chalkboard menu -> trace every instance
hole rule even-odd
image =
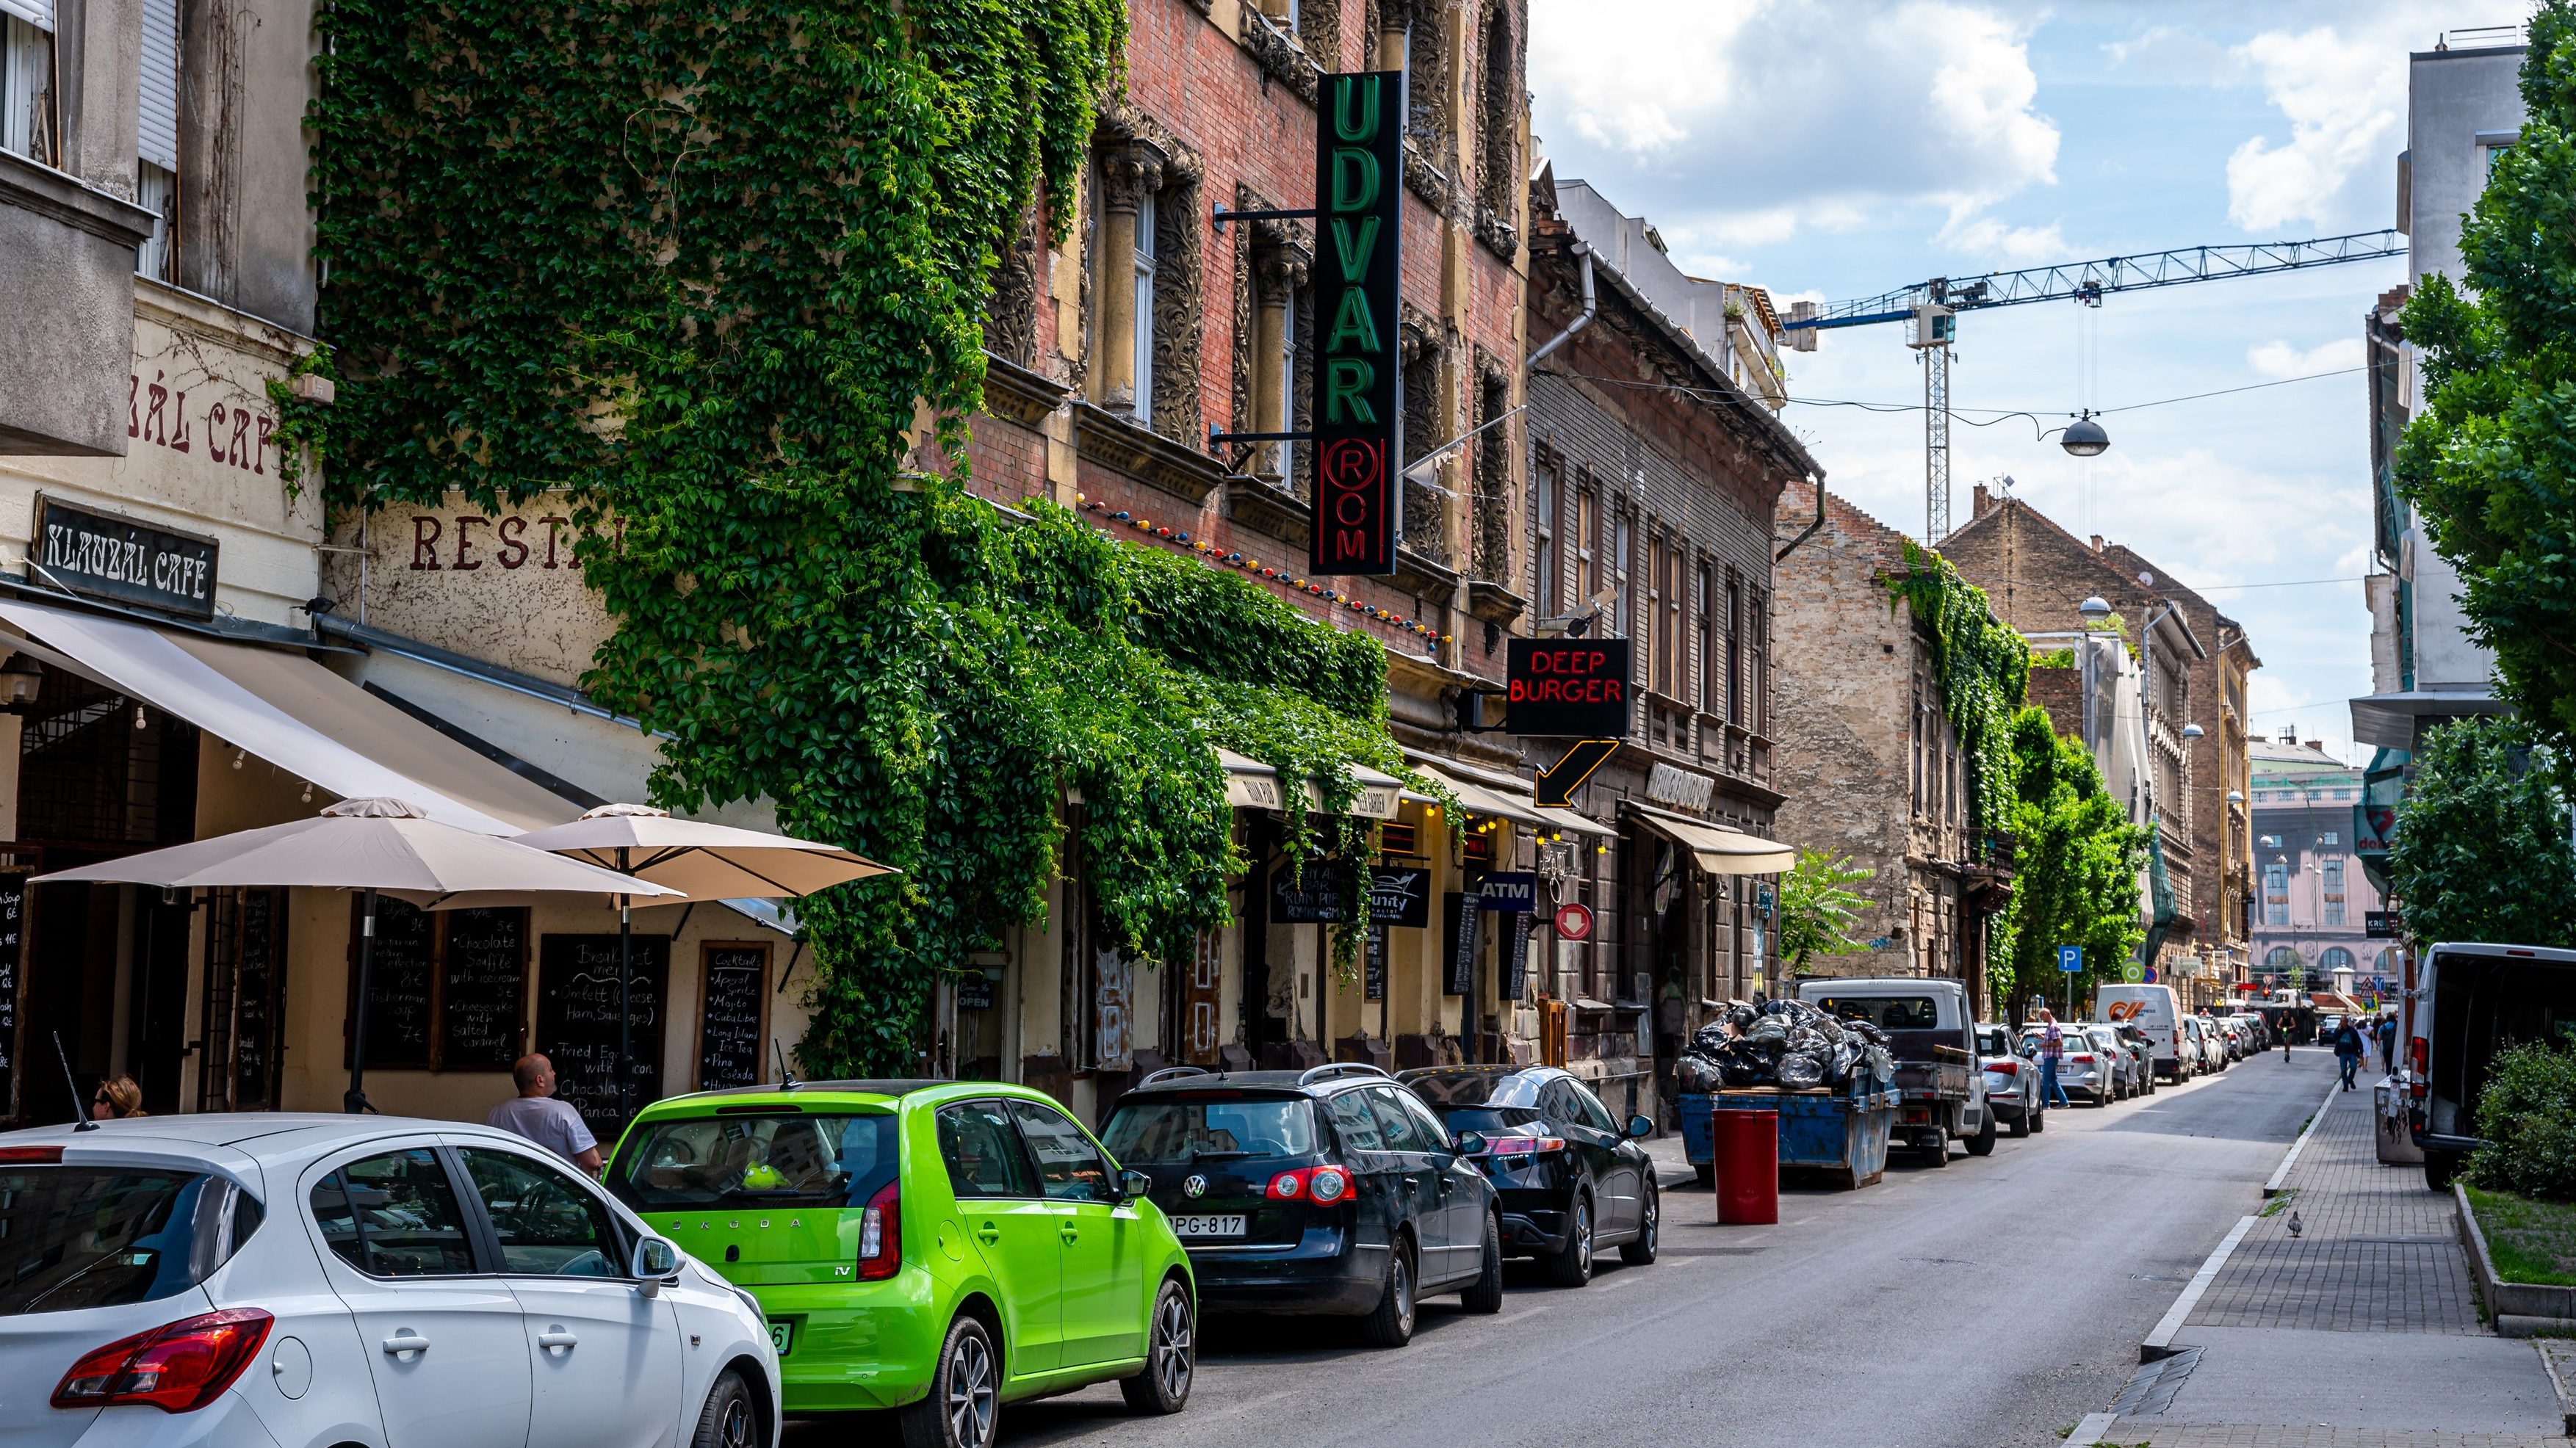
[[[1373,922],[1368,930],[1364,968],[1364,999],[1372,1002],[1386,999],[1388,926]]]
[[[501,1071],[509,1069],[522,1052],[529,910],[515,907],[428,912],[380,895],[369,972],[366,1064],[371,1068]],[[274,892],[244,891],[240,950],[247,1002],[251,972],[282,969],[282,922]],[[350,956],[352,991],[355,987],[358,924],[353,914]],[[241,1051],[253,1049],[255,1024],[246,1017],[241,1027]],[[267,1022],[259,1022],[257,1040],[271,1037]]]
[[[701,1090],[760,1084],[765,1078],[766,1026],[770,948],[766,943],[710,942],[701,946],[702,996],[695,1087]]]
[[[1533,923],[1532,913],[1527,912],[1509,913],[1504,959],[1499,969],[1498,994],[1503,1001],[1517,1001],[1523,998],[1527,972],[1528,951]]]
[[[28,871],[0,872],[0,1113],[14,1118],[18,1111],[16,1066],[17,1060],[19,1008]]]
[[[557,1074],[556,1096],[573,1104],[600,1140],[610,1140],[623,1128],[616,1073],[620,1032],[620,937],[614,934],[548,934],[541,936],[535,1050],[548,1056]],[[628,990],[631,1043],[627,1097],[630,1110],[660,1098],[662,1094],[662,1056],[671,936],[634,934]]]
[[[1445,892],[1444,897],[1444,994],[1473,997],[1476,959],[1482,903],[1474,892]]]
[[[366,986],[365,1063],[370,1068],[426,1068],[432,1066],[432,1032],[437,1019],[436,1003],[438,923],[434,914],[390,898],[379,896]],[[354,1024],[357,983],[358,944],[364,900],[353,896],[350,969]]]
[[[236,1110],[277,1108],[278,1044],[282,1023],[278,1018],[286,960],[285,948],[284,889],[254,888],[240,891],[236,928],[239,934],[232,958],[236,973],[231,995],[233,1009],[229,1104]],[[371,1017],[370,1036],[378,1034]]]
[[[442,963],[440,1017],[443,1035],[437,1063],[444,1069],[509,1069],[521,1054],[529,913],[521,907],[446,911],[446,933]]]

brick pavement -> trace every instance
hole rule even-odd
[[[2483,1334],[2449,1199],[2426,1190],[2419,1171],[2381,1166],[2376,1159],[2369,1092],[2335,1092],[2320,1125],[2283,1184],[2288,1204],[2256,1222],[2193,1311],[2185,1326],[2283,1327],[2330,1331]],[[2294,1238],[2288,1227],[2294,1212],[2303,1230]]]

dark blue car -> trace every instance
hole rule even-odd
[[[1637,1140],[1652,1132],[1652,1122],[1637,1115],[1622,1128],[1583,1081],[1558,1067],[1456,1066],[1414,1069],[1401,1074],[1455,1133],[1481,1135],[1486,1148],[1478,1157],[1500,1198],[1506,1253],[1540,1259],[1558,1285],[1581,1286],[1591,1278],[1595,1247],[1617,1245],[1624,1263],[1651,1264],[1659,1248],[1660,1204],[1653,1162]]]

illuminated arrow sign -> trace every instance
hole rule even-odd
[[[1309,572],[1328,575],[1392,575],[1395,553],[1396,469],[1401,466],[1401,380],[1397,340],[1403,133],[1406,107],[1402,72],[1326,74],[1318,118],[1316,150],[1317,251],[1321,279],[1315,315],[1323,333],[1316,361],[1312,409],[1316,489]]]
[[[1557,763],[1538,772],[1534,789],[1535,802],[1542,806],[1562,808],[1570,807],[1572,794],[1594,772],[1615,753],[1617,742],[1613,740],[1582,740],[1573,745]]]

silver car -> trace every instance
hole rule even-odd
[[[2108,1024],[2088,1023],[2083,1030],[2109,1064],[2110,1086],[2113,1100],[2124,1100],[2144,1093],[2143,1076],[2137,1054],[2119,1034],[2117,1027]]]
[[[2062,1038],[2058,1075],[2059,1085],[2070,1098],[2082,1097],[2098,1107],[2110,1105],[2123,1074],[2116,1049],[2106,1049],[2082,1023],[2060,1023]],[[2045,1028],[2034,1026],[2024,1028],[2024,1038],[2036,1049]]]
[[[2044,1129],[2045,1104],[2042,1100],[2036,1042],[2026,1037],[2017,1047],[2005,1025],[1988,1023],[1977,1026],[1977,1049],[1984,1077],[1988,1104],[2009,1135],[2021,1138]]]

